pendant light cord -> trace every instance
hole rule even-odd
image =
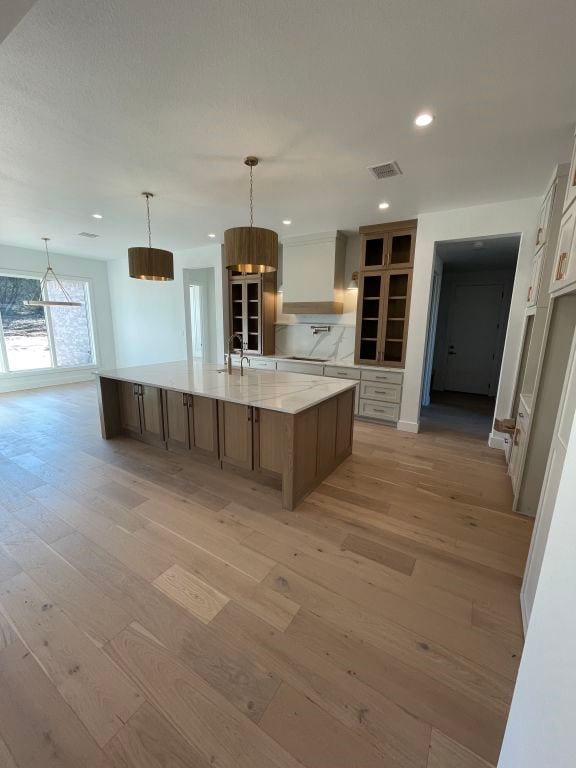
[[[254,166],[250,165],[250,228],[253,228],[253,167]]]
[[[149,249],[151,249],[152,248],[151,243],[151,231],[150,210],[149,199],[151,195],[148,193],[144,193],[144,195],[146,199],[147,213],[148,235],[149,245]]]
[[[50,260],[50,257],[48,247],[48,239],[44,237],[46,255],[47,259],[47,266],[49,271],[52,271]]]

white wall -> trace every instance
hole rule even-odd
[[[106,261],[76,257],[52,253],[50,257],[57,276],[82,278],[90,281],[94,338],[98,366],[104,368],[115,366],[115,352]],[[0,374],[0,392],[53,385],[91,379],[94,375],[85,369],[79,371],[54,369],[47,371],[20,372]],[[0,272],[32,277],[41,278],[46,270],[46,259],[45,252],[5,245],[0,245]]]
[[[502,366],[496,408],[496,417],[507,417],[512,403],[514,378],[520,352],[522,320],[525,306],[525,297],[530,278],[536,229],[536,218],[541,198],[529,198],[519,200],[440,212],[419,214],[415,254],[410,317],[401,412],[398,427],[408,431],[418,431],[424,360],[425,355],[431,284],[434,260],[434,244],[440,241],[472,238],[477,239],[506,234],[521,234],[520,247]]]
[[[576,643],[576,494],[576,421],[572,425],[569,442],[532,611],[498,768],[574,768],[576,761],[576,665],[574,658]]]
[[[213,267],[215,271],[215,310],[213,320],[216,330],[216,343],[218,359],[223,361],[223,312],[221,287],[222,275],[221,250],[219,243],[208,246],[175,253],[174,258],[174,280],[166,283],[131,279],[128,274],[127,256],[108,262],[108,271],[117,362],[117,367],[182,360],[187,359],[185,296],[184,271],[188,269]]]

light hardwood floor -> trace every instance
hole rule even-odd
[[[357,422],[353,454],[294,512],[283,512],[277,490],[127,439],[106,442],[100,439],[94,385],[85,384],[0,396],[0,767],[21,768],[210,768],[483,768],[496,764],[522,648],[519,589],[531,531],[531,521],[511,513],[511,492],[502,455],[479,438],[442,430],[415,435]]]

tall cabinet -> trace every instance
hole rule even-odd
[[[394,367],[403,367],[405,359],[417,220],[411,220],[381,225],[361,227],[361,251],[357,313],[355,364]]]
[[[276,272],[257,275],[230,271],[228,277],[229,336],[234,334],[233,349],[239,353],[249,355],[274,355],[275,347],[274,330],[275,314]]]

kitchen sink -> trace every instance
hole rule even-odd
[[[292,356],[284,358],[285,360],[289,360],[309,362],[326,362],[329,360],[319,358],[307,357]]]

